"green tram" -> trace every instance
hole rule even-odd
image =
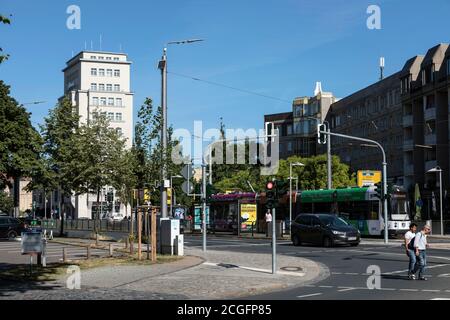
[[[371,236],[377,236],[384,235],[384,219],[382,203],[376,193],[375,188],[371,187],[364,188],[353,188],[329,190],[324,190],[302,191],[297,196],[295,207],[295,214],[310,213],[329,213],[336,214],[344,218],[351,224],[358,228],[362,235]],[[394,192],[392,193],[388,203],[388,225],[389,235],[393,236],[403,234],[409,229],[410,223],[410,208],[407,193],[400,187],[394,187]]]

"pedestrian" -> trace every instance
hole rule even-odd
[[[416,274],[419,270],[419,280],[426,281],[427,279],[424,274],[425,272],[427,263],[426,252],[429,246],[427,242],[427,236],[431,231],[431,225],[425,225],[420,232],[416,234],[414,245],[415,249],[415,253],[417,258],[417,263],[415,268],[413,274]]]
[[[405,243],[406,253],[409,258],[408,279],[411,280],[415,280],[415,276],[413,273],[415,269],[417,260],[416,257],[415,247],[414,246],[417,229],[417,224],[411,222],[410,229],[404,236]]]
[[[266,227],[266,237],[270,236],[269,235],[269,224],[272,223],[272,219],[273,219],[270,211],[269,209],[266,213],[265,217]]]

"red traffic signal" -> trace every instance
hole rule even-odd
[[[273,182],[268,182],[266,188],[268,190],[273,190],[275,186]]]

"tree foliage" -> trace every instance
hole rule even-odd
[[[4,16],[0,14],[0,24],[11,24],[11,20],[5,16]],[[7,54],[2,54],[3,50],[1,46],[0,48],[0,64],[9,58],[9,55]]]

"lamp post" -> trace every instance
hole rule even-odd
[[[439,173],[439,177],[440,193],[440,225],[441,233],[442,237],[444,235],[443,220],[443,200],[442,181],[442,174],[443,170],[438,166],[428,171],[427,173]]]
[[[290,235],[292,234],[291,232],[292,230],[291,225],[292,227],[292,181],[293,179],[292,174],[292,170],[294,166],[299,166],[304,167],[305,165],[301,163],[297,162],[299,163],[290,163],[290,174],[289,178],[290,182],[290,191],[289,195],[290,201],[289,212],[290,216],[289,225]]]
[[[168,121],[167,112],[167,49],[168,45],[189,44],[202,41],[205,41],[201,39],[191,39],[193,40],[173,41],[168,43],[163,50],[163,54],[162,58],[159,62],[158,67],[161,71],[162,82],[161,95],[162,117],[161,133],[162,155],[161,178],[162,176],[161,191],[161,210],[162,218],[167,218],[168,216],[166,183],[167,179],[166,157],[167,143],[167,125]]]
[[[177,176],[171,176],[170,181],[171,179],[171,187],[172,193],[171,202],[170,213],[173,218],[173,204],[175,197],[175,191],[173,187],[173,179],[178,178],[185,178],[179,175],[175,175]]]

